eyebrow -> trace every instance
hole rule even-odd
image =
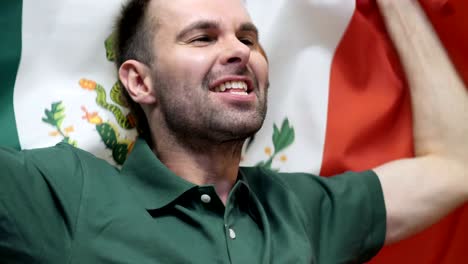
[[[239,29],[241,31],[251,32],[257,36],[258,38],[259,33],[258,29],[254,24],[250,22],[242,23]]]
[[[177,34],[176,39],[178,40],[182,39],[185,35],[192,31],[197,30],[212,30],[219,29],[221,24],[217,21],[213,20],[201,20],[193,23],[189,25],[183,29]],[[254,34],[258,37],[258,30],[256,26],[252,23],[250,22],[245,22],[240,25],[239,30],[240,31],[248,32],[252,32]]]

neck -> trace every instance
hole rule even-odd
[[[155,142],[156,144],[153,151],[166,166],[177,175],[188,181],[198,185],[214,185],[217,193],[221,200],[225,204],[230,191],[236,181],[238,173],[243,140],[233,141],[216,144],[205,142],[201,142],[188,144],[179,140],[168,140],[166,137],[163,141]]]

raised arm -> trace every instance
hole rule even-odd
[[[399,54],[411,91],[413,116],[415,153],[417,158],[391,162],[375,169],[381,181],[387,210],[387,225],[386,244],[403,239],[431,225],[453,210],[467,201],[468,197],[468,94],[465,86],[455,69],[430,23],[416,0],[377,0],[380,9],[390,35]]]

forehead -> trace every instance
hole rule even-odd
[[[236,27],[241,24],[247,22],[251,22],[251,19],[246,8],[243,0],[158,0],[153,2],[150,8],[150,14],[157,17],[158,23],[160,27],[170,26],[172,28],[183,28],[183,27],[199,20],[210,20],[219,22],[223,26],[231,26]]]

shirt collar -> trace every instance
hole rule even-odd
[[[167,168],[157,157],[152,151],[144,139],[138,138],[135,143],[134,148],[123,165],[121,170],[124,180],[139,200],[147,210],[155,210],[163,208],[190,190],[198,186],[183,179]],[[247,203],[249,207],[249,212],[254,218],[258,218],[257,204],[258,202],[256,196],[250,186],[246,173],[240,166],[237,183],[241,185],[241,189],[239,195],[242,197],[243,203]]]
[[[168,169],[156,156],[144,140],[140,138],[138,138],[132,151],[123,165],[121,172],[130,189],[132,190],[147,210],[159,209],[167,205],[189,190],[197,186],[180,177]]]
[[[260,219],[260,213],[258,209],[259,205],[261,204],[251,186],[244,168],[240,166],[238,176],[238,184],[241,184],[241,188],[239,193],[239,197],[242,197],[240,203],[246,206],[247,206],[247,210],[248,212],[254,220],[254,221],[258,222]]]

